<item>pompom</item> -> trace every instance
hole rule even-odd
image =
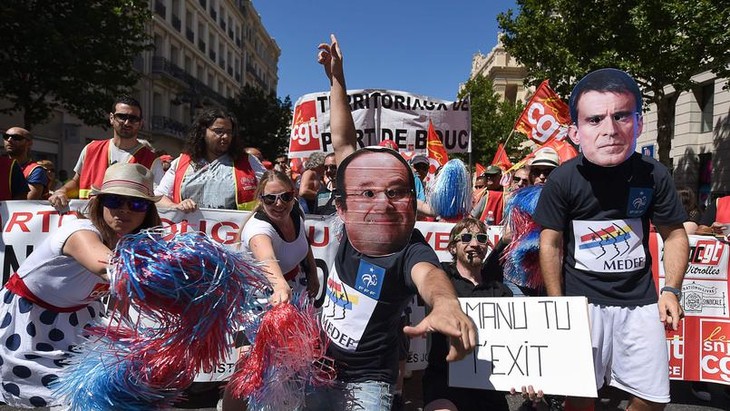
[[[436,214],[444,218],[451,219],[460,218],[468,212],[471,206],[471,184],[468,170],[464,163],[458,159],[451,159],[440,170],[434,181],[430,186],[430,193],[428,199],[429,204]]]
[[[521,286],[539,290],[543,288],[543,282],[539,262],[539,248],[540,226],[534,221],[533,217],[542,188],[542,185],[525,187],[514,192],[508,201],[505,211],[508,225],[512,234],[512,240],[505,249],[501,257],[504,268],[504,278],[509,281]]]

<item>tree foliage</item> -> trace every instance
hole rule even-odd
[[[631,74],[641,86],[646,103],[656,103],[658,122],[658,151],[660,161],[668,165],[671,145],[673,105],[679,92],[691,90],[695,86],[690,77],[709,70],[721,77],[730,76],[730,8],[728,0],[528,0],[517,0],[519,15],[510,10],[498,16],[499,27],[504,31],[503,43],[508,52],[528,69],[530,84],[535,85],[548,77],[554,89],[563,96],[568,96],[575,80],[595,69],[606,67],[620,68]],[[674,91],[664,89],[671,85]]]
[[[507,154],[513,162],[520,160],[526,153],[519,148],[520,144],[526,140],[525,136],[516,132],[507,140],[517,119],[521,113],[524,107],[520,101],[515,104],[502,100],[494,90],[492,80],[483,76],[478,76],[467,81],[457,97],[462,98],[470,96],[472,131],[472,147],[473,161],[486,165],[491,163],[499,143],[508,143],[505,147]]]
[[[246,145],[259,148],[266,159],[272,160],[278,155],[285,153],[288,147],[290,135],[289,130],[292,118],[292,103],[289,95],[282,101],[273,94],[269,94],[258,88],[246,85],[236,97],[230,103],[229,108],[238,121],[243,139]]]
[[[3,0],[0,4],[0,32],[4,41],[0,50],[0,94],[9,104],[0,107],[0,113],[9,114],[22,111],[25,128],[48,121],[54,108],[63,106],[89,125],[103,125],[107,120],[105,115],[115,96],[128,92],[137,82],[139,73],[133,69],[133,59],[151,45],[144,25],[150,18],[148,0],[96,0],[92,2],[69,0],[42,1],[36,0]]]

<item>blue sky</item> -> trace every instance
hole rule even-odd
[[[486,55],[496,43],[498,28],[496,20],[497,14],[515,6],[514,0],[374,0],[364,1],[334,0],[254,0],[254,4],[267,30],[280,47],[278,97],[291,96],[293,103],[303,94],[327,90],[327,83],[321,68],[316,62],[316,45],[328,41],[330,32],[336,35],[343,49],[348,89],[377,88],[400,90],[448,100],[455,99],[459,85],[468,79],[473,55],[479,51]]]

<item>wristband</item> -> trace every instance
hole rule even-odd
[[[681,290],[674,287],[668,286],[664,286],[660,291],[660,293],[666,292],[670,292],[676,296],[678,300],[681,298]]]

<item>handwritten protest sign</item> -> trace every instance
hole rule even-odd
[[[449,374],[449,386],[507,391],[511,388],[532,385],[547,394],[566,395],[597,398],[592,357],[587,304],[587,299],[583,297],[516,297],[512,298],[460,298],[461,307],[478,327],[478,345],[474,352],[461,361],[450,363]]]

